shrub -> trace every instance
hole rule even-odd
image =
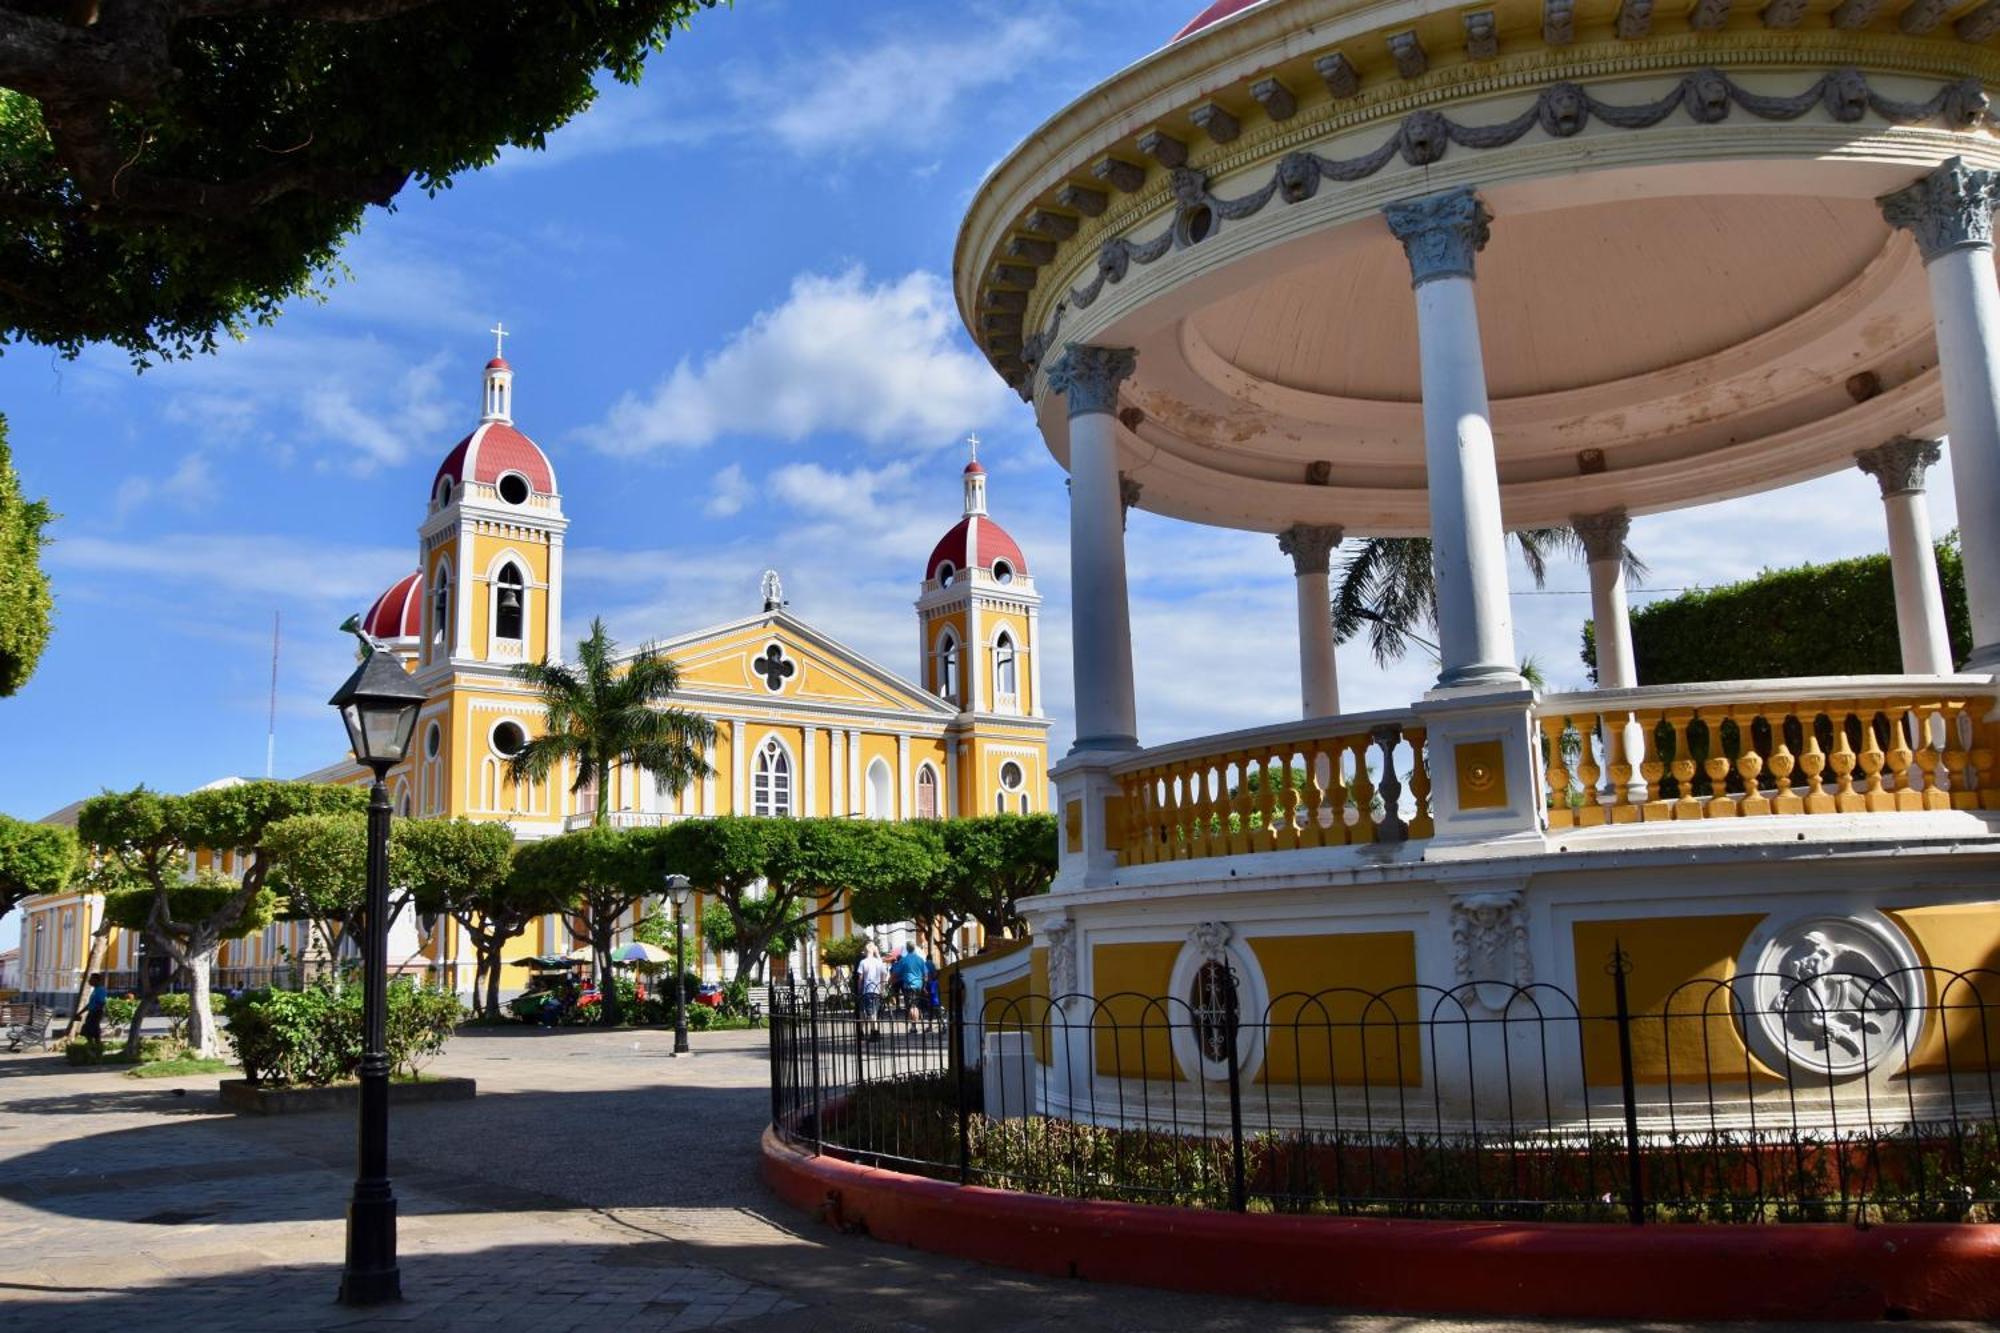
[[[715,1021],[716,1011],[710,1006],[705,1004],[689,1003],[687,1010],[687,1025],[690,1031],[706,1030]]]
[[[184,992],[169,992],[156,997],[157,1012],[170,1020],[169,1035],[176,1039],[184,1039],[186,1026],[192,1011],[191,996]]]
[[[869,940],[866,936],[844,935],[827,940],[820,948],[821,961],[829,967],[854,968],[865,955]]]
[[[107,1056],[103,1042],[84,1039],[79,1037],[68,1042],[64,1047],[64,1053],[67,1063],[73,1066],[84,1066],[102,1064]]]
[[[104,1011],[103,1020],[106,1027],[115,1032],[128,1030],[136,1015],[138,1003],[135,997],[127,996],[115,996],[107,999]]]
[[[229,1035],[248,1079],[254,1084],[320,1086],[355,1076],[362,1053],[363,991],[354,985],[337,991],[322,980],[300,991],[249,990],[226,1002]],[[411,1074],[441,1050],[463,1014],[457,996],[400,979],[389,986],[386,1022],[387,1051],[393,1071]]]

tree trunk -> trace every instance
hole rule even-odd
[[[621,1018],[617,987],[610,961],[611,945],[609,931],[593,932],[592,944],[598,971],[601,1021],[606,1026],[617,1026]]]
[[[151,1016],[155,1008],[155,991],[152,968],[146,965],[150,961],[145,951],[141,951],[139,973],[139,987],[138,1000],[132,1022],[127,1034],[123,1053],[127,1060],[136,1059],[139,1053],[145,1020]],[[150,936],[150,932],[143,932],[142,935]],[[158,945],[156,936],[153,942]]]
[[[100,908],[99,924],[93,931],[84,969],[80,977],[72,1010],[64,1035],[70,1038],[77,1036],[85,1015],[85,1000],[90,989],[90,975],[103,970],[111,928],[108,907]]]
[[[485,1004],[488,1017],[497,1020],[500,1016],[500,1001],[499,997],[502,959],[500,955],[501,945],[497,943],[492,948],[488,961],[483,964],[485,971]]]
[[[187,1040],[190,1055],[196,1058],[215,1058],[220,1051],[213,1017],[210,982],[217,942],[198,938],[190,940],[182,966],[188,977],[190,993],[190,1015],[188,1023]]]

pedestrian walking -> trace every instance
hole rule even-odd
[[[861,1012],[864,1038],[868,1040],[879,1040],[879,1014],[883,993],[889,981],[890,971],[875,945],[870,943],[857,969],[860,991]]]
[[[101,1044],[103,1019],[108,1001],[108,993],[102,972],[92,972],[88,979],[90,986],[81,1033],[84,1040]]]

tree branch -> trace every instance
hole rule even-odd
[[[439,0],[183,0],[180,6],[181,16],[187,18],[227,17],[253,13],[265,13],[294,20],[339,23],[368,23],[396,17],[404,13],[433,6]]]

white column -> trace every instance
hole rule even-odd
[[[1046,713],[1042,695],[1042,674],[1041,670],[1042,644],[1040,633],[1038,606],[1030,605],[1028,612],[1028,626],[1027,643],[1021,647],[1027,653],[1029,670],[1030,707],[1024,711],[1028,716],[1045,717]]]
[[[1428,490],[1441,642],[1440,686],[1520,686],[1508,598],[1505,538],[1473,282],[1474,256],[1486,243],[1491,215],[1469,187],[1387,205],[1385,213],[1391,231],[1403,243],[1411,268],[1417,306]]]
[[[1913,232],[1927,270],[1944,393],[1965,583],[1973,643],[1966,670],[2000,671],[2000,287],[1994,271],[1992,213],[2000,192],[2000,173],[1969,168],[1956,156],[1913,184],[1878,201],[1889,224]]]
[[[1047,372],[1049,388],[1066,396],[1069,418],[1073,652],[1076,737],[1072,752],[1138,748],[1116,420],[1118,386],[1136,368],[1133,350],[1071,343]]]
[[[563,600],[564,535],[560,531],[550,534],[549,567],[546,612],[547,655],[550,662],[559,663],[564,660],[564,643],[562,622]]]
[[[1585,547],[1592,602],[1593,631],[1597,661],[1597,684],[1600,689],[1630,688],[1638,684],[1631,633],[1626,584],[1626,560],[1630,518],[1622,508],[1591,515],[1574,515],[1570,522]]]
[[[847,733],[848,771],[848,793],[849,809],[846,813],[863,813],[866,808],[861,764],[862,752],[859,730],[851,729]]]
[[[910,737],[906,734],[897,736],[897,770],[896,775],[897,789],[893,810],[887,813],[888,817],[906,819],[912,817],[913,812],[912,771],[910,761]]]
[[[817,814],[817,746],[818,728],[809,725],[803,728],[802,765],[803,812],[808,818]]]
[[[1343,536],[1340,527],[1297,524],[1278,534],[1279,548],[1293,559],[1296,581],[1302,715],[1307,718],[1337,715],[1340,711],[1335,646],[1330,605],[1330,555]]]
[[[980,599],[975,595],[969,595],[967,601],[967,641],[964,647],[961,670],[968,675],[964,706],[974,712],[988,711],[989,701],[985,683],[987,656],[983,636],[984,630]],[[972,585],[974,571],[969,569],[964,573],[968,586]]]
[[[829,729],[829,767],[830,789],[829,814],[836,817],[846,814],[845,732],[838,729]]]
[[[747,727],[745,719],[732,719],[730,723],[731,731],[732,778],[732,803],[730,814],[741,815],[748,813],[746,786],[747,758],[745,748]]]
[[[1877,480],[1884,505],[1903,672],[1910,674],[1949,674],[1953,668],[1944,605],[1925,499],[1925,472],[1941,455],[1940,442],[1903,436],[1856,454],[1857,467]]]
[[[945,746],[946,762],[945,790],[940,796],[940,816],[944,818],[955,818],[960,815],[959,776],[959,753],[962,743],[948,733]]]
[[[701,781],[700,802],[697,813],[713,816],[717,814],[715,765],[716,749],[713,737],[705,743],[703,757],[707,773]]]

